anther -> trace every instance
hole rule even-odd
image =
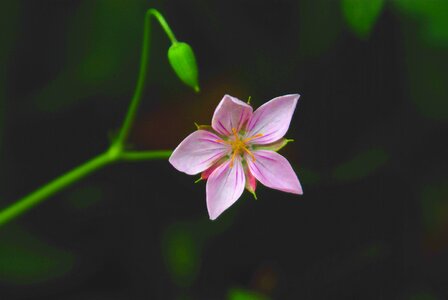
[[[220,140],[216,140],[214,141],[220,143],[225,144],[230,144],[230,142],[225,140],[219,139]]]
[[[230,161],[229,167],[232,168],[234,164],[234,160],[237,153],[237,151],[234,151],[231,158],[231,163]]]
[[[238,133],[236,128],[232,128],[233,135],[235,136],[235,141],[239,141],[240,140],[239,137]]]

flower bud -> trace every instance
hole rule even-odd
[[[181,42],[176,42],[171,45],[168,51],[168,58],[171,65],[178,77],[187,85],[193,88],[195,92],[199,92],[198,75],[198,70],[196,61],[194,53],[191,47],[187,43]]]

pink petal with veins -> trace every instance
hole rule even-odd
[[[249,143],[254,144],[267,144],[275,142],[283,137],[286,133],[288,129],[298,100],[301,95],[295,94],[291,94],[275,98],[266,103],[261,106],[253,113],[252,117],[247,126],[247,130],[246,137],[252,137],[258,134],[262,134],[262,136],[254,139]]]
[[[187,174],[192,175],[197,174],[207,169],[228,153],[231,149],[229,145],[217,142],[221,138],[210,132],[202,130],[199,130],[194,132],[184,139],[174,151],[168,161],[178,170]]]
[[[232,128],[235,128],[238,132],[244,124],[249,120],[252,115],[252,107],[238,99],[228,95],[225,95],[219,104],[214,113],[212,120],[212,126],[214,130],[223,135],[228,136],[232,135]]]
[[[206,186],[206,201],[210,219],[214,220],[222,213],[234,203],[235,203],[242,194],[245,187],[245,177],[243,167],[240,158],[236,157],[234,161],[233,167],[230,167],[230,159],[218,167],[208,178]]]
[[[297,176],[286,158],[275,152],[266,150],[258,150],[253,152],[256,161],[251,161],[250,157],[246,157],[249,169],[256,179],[266,186],[275,189],[295,194],[303,194],[302,188]]]

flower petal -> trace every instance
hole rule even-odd
[[[219,166],[209,177],[207,181],[206,188],[207,206],[210,219],[212,220],[216,219],[219,215],[236,202],[243,192],[245,187],[245,177],[244,172],[240,158],[235,158],[233,166],[230,168],[230,161],[228,161]]]
[[[184,139],[173,152],[168,161],[178,170],[187,174],[192,175],[202,172],[213,165],[218,160],[227,154],[231,149],[229,145],[217,142],[221,138],[210,132],[203,130],[199,130],[194,132]]]
[[[295,194],[303,194],[302,188],[297,176],[286,158],[275,152],[266,150],[258,150],[253,152],[255,158],[254,162],[250,157],[246,157],[250,171],[255,177],[259,181],[264,185],[271,188]]]
[[[262,136],[254,139],[249,143],[254,144],[267,144],[275,142],[284,136],[288,129],[298,100],[301,95],[295,94],[291,94],[275,98],[266,103],[261,106],[254,112],[252,117],[248,124],[246,136],[248,137],[252,137],[258,134],[262,134]]]
[[[212,126],[214,130],[223,135],[227,136],[232,135],[232,128],[235,128],[238,132],[244,124],[249,120],[252,115],[252,107],[238,99],[228,95],[225,95],[217,107],[214,113],[212,120]]]

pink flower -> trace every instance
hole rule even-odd
[[[241,196],[245,188],[254,194],[256,187],[256,179],[264,185],[271,188],[295,194],[302,194],[302,187],[296,175],[288,161],[282,156],[276,152],[289,142],[283,137],[288,129],[295,108],[300,95],[294,94],[278,97],[271,100],[254,111],[251,106],[229,95],[225,95],[214,112],[211,126],[198,126],[198,130],[186,137],[174,151],[169,160],[176,169],[190,175],[202,173],[202,179],[207,179],[206,190],[206,200],[210,219],[214,220]]]

